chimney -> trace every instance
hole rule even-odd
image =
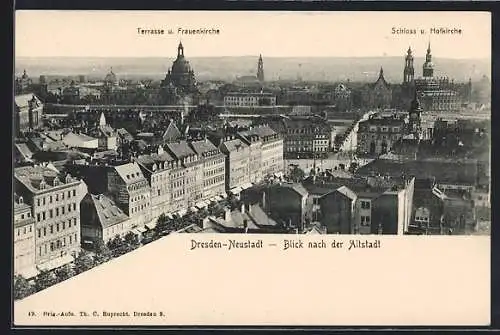
[[[262,194],[262,198],[261,202],[262,201],[261,205],[264,211],[266,211],[266,195],[264,190]]]
[[[242,202],[240,210],[242,214],[245,214],[245,204],[243,203]]]

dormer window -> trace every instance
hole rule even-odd
[[[41,181],[39,186],[41,190],[45,189],[46,187],[46,182],[43,180]]]
[[[56,177],[53,181],[53,185],[54,187],[59,185],[60,183],[60,182],[59,178]]]
[[[23,198],[21,195],[18,200],[19,204],[23,204],[24,202]]]

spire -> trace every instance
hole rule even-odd
[[[407,51],[407,54],[410,55],[412,54],[411,46],[410,45]]]
[[[180,56],[184,56],[184,48],[181,41],[180,40],[178,47],[178,57]]]
[[[430,54],[431,52],[430,39],[428,43],[427,53]]]
[[[383,68],[382,67],[380,68],[379,77],[382,78],[383,78]]]

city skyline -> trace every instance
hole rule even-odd
[[[433,55],[440,58],[461,59],[480,59],[491,58],[491,47],[490,14],[485,12],[270,12],[203,12],[193,11],[169,12],[69,11],[16,11],[15,58],[73,57],[121,58],[173,57],[178,44],[182,40],[188,58],[209,57],[233,57],[262,55],[267,58],[289,57],[330,58],[402,57],[410,46],[416,58],[424,57],[430,41]],[[219,34],[193,35],[179,34],[179,29],[219,29]],[[431,28],[438,28],[461,29],[461,34],[428,34]],[[141,29],[166,30],[163,35],[140,34]],[[393,28],[407,33],[392,34]],[[426,29],[426,34],[420,35],[420,29]],[[174,34],[168,35],[167,30],[172,29]],[[254,38],[241,38],[241,36],[257,36]],[[255,25],[257,19],[260,25]]]

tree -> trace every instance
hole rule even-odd
[[[14,298],[15,300],[22,299],[27,296],[31,295],[35,291],[33,285],[30,284],[28,280],[26,280],[23,276],[19,275],[15,275],[14,278],[14,288],[13,286],[14,294]]]
[[[106,244],[104,244],[102,240],[98,239],[97,238],[94,242],[95,257],[94,258],[94,264],[97,265],[104,263],[108,261],[112,258],[113,258],[113,255],[111,251]]]
[[[125,236],[124,239],[124,241],[130,248],[129,252],[130,251],[138,247],[139,247],[140,244],[138,236],[132,232],[128,232]]]
[[[297,166],[295,166],[292,170],[290,174],[290,178],[295,182],[299,182],[303,180],[305,176],[305,175],[304,171]]]
[[[160,234],[168,228],[169,218],[163,213],[158,217],[156,226],[154,228],[155,233],[159,235]]]
[[[62,281],[63,281],[75,275],[75,272],[73,268],[68,264],[66,264],[61,267],[57,269],[54,271],[56,276],[57,277],[59,282]]]
[[[114,257],[118,257],[130,251],[131,247],[118,235],[116,235],[112,240],[108,242],[108,246],[111,251],[112,252]]]
[[[74,262],[75,266],[75,272],[78,274],[86,271],[90,269],[94,266],[94,262],[91,255],[86,251],[85,250],[81,252],[80,253]]]
[[[35,282],[35,287],[36,291],[40,291],[53,285],[55,285],[59,281],[57,276],[56,276],[54,272],[44,270],[40,272],[40,274],[36,277]]]

